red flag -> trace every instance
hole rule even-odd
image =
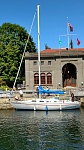
[[[80,45],[80,41],[77,37],[77,45],[79,46]]]
[[[69,29],[70,27],[70,32],[73,32],[73,28],[71,24],[69,23],[68,22]]]

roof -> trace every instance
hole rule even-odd
[[[74,48],[67,50],[66,48],[56,49],[52,49],[48,48],[50,49],[46,49],[40,52],[43,53],[55,53],[61,51],[59,52],[64,51],[84,51],[84,48]]]
[[[48,48],[50,49],[46,49],[40,52],[41,53],[40,57],[43,58],[49,58],[53,57],[51,58],[56,57],[57,58],[58,56],[58,59],[61,55],[61,59],[63,56],[63,58],[72,57],[84,57],[84,48],[74,48],[67,50],[66,48],[56,49],[52,49]],[[26,52],[25,55],[25,59],[29,59],[34,60],[32,59],[37,59],[38,55],[38,53],[36,52],[32,53]]]

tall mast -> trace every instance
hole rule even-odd
[[[39,87],[41,83],[40,82],[40,17],[39,13],[40,15],[39,10],[40,5],[37,5],[38,18],[38,62],[39,74]]]

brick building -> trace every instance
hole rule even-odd
[[[81,88],[84,86],[84,48],[74,48],[72,49],[68,49],[70,50],[64,49],[48,49],[41,51],[40,57],[41,79],[41,85],[44,87],[49,86],[47,87],[55,89],[58,88],[62,88],[67,86]],[[38,54],[36,53],[30,53],[26,52],[25,55],[25,76],[26,88],[27,90],[31,90],[35,89],[35,86],[38,86],[39,82],[38,62]]]

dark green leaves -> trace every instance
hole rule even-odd
[[[22,27],[18,25],[9,23],[4,23],[4,25],[3,23],[1,27],[0,25],[0,78],[2,78],[5,82],[6,80],[7,85],[11,87],[13,86],[13,83],[17,74],[18,69],[20,64],[21,59],[25,46],[26,42],[28,38],[28,34],[26,30]],[[36,47],[34,41],[33,43],[33,39],[30,35],[29,40],[29,41],[26,48],[26,51],[32,52],[36,52]],[[22,66],[22,67],[20,71],[20,74],[17,81],[19,82],[17,83],[22,83],[22,79],[24,79],[25,75],[25,67],[24,60]]]

